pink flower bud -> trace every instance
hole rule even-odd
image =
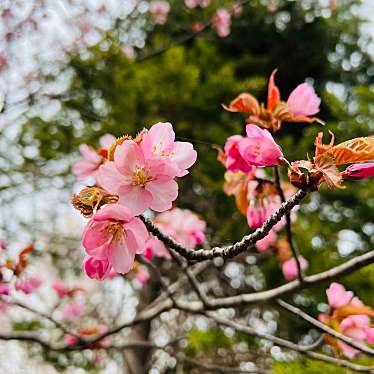
[[[111,266],[108,260],[106,259],[102,260],[96,259],[90,256],[86,256],[83,262],[83,269],[88,277],[92,279],[102,280],[106,278],[108,275],[111,268]]]
[[[3,295],[8,296],[10,293],[10,289],[9,284],[4,283],[0,283],[0,295]]]
[[[284,276],[287,280],[291,280],[296,278],[298,274],[297,264],[295,258],[291,258],[283,263],[282,266],[282,271]],[[301,266],[301,270],[305,270],[308,266],[308,262],[304,257],[300,256],[298,258]]]
[[[360,164],[354,164],[345,169],[341,176],[345,179],[351,178],[349,179],[362,179],[367,178],[374,177],[374,163],[364,163]]]
[[[266,129],[262,129],[254,125],[250,124],[246,126],[247,137],[242,139],[239,144],[239,151],[244,160],[251,165],[260,167],[269,166],[274,166],[279,164],[279,158],[284,157],[281,149],[275,142],[271,134]]]

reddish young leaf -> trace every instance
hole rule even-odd
[[[275,83],[274,78],[277,71],[277,69],[274,69],[269,79],[268,87],[267,108],[271,112],[277,105],[280,101],[280,92],[278,88]]]
[[[227,106],[223,104],[222,105],[225,110],[232,112],[239,112],[252,114],[254,115],[258,115],[260,111],[260,106],[257,99],[252,95],[248,93],[242,93],[238,96]]]

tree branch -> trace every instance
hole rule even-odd
[[[166,235],[148,219],[141,215],[140,217],[149,231],[167,246],[175,250],[179,254],[188,260],[201,261],[217,257],[228,258],[232,258],[245,251],[251,246],[266,236],[270,231],[281,219],[286,213],[291,211],[293,207],[299,204],[302,199],[307,195],[307,192],[300,190],[283,204],[280,207],[274,214],[267,219],[263,226],[257,229],[252,233],[246,236],[241,240],[235,244],[223,247],[215,247],[211,249],[204,249],[192,250],[184,247],[176,242],[171,238]]]
[[[277,299],[277,304],[281,306],[282,308],[295,315],[303,319],[311,324],[318,329],[342,341],[356,349],[360,351],[370,355],[374,355],[374,349],[372,349],[367,346],[359,344],[352,339],[345,335],[341,334],[325,325],[301,310],[301,309],[289,304],[281,299]]]
[[[265,333],[257,331],[253,328],[239,324],[239,323],[219,317],[215,314],[211,312],[205,313],[205,314],[219,324],[231,327],[235,330],[241,332],[264,339],[272,342],[284,348],[292,350],[308,356],[309,357],[318,360],[327,362],[332,363],[336,365],[348,368],[355,371],[372,373],[374,369],[374,366],[370,367],[366,366],[358,365],[345,360],[335,358],[322,354],[311,352],[311,348],[315,344],[309,345],[302,345],[296,344],[285,339],[281,338]]]

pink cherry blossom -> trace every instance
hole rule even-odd
[[[4,283],[0,283],[0,295],[4,295],[6,296],[10,294],[10,288],[9,284]]]
[[[362,179],[367,178],[374,177],[374,163],[364,163],[360,164],[354,164],[346,168],[342,174],[343,178],[346,179],[350,178],[351,179]]]
[[[241,140],[239,144],[239,151],[244,160],[250,165],[262,167],[265,166],[274,166],[279,164],[279,158],[283,156],[282,150],[275,142],[271,134],[266,129],[262,129],[254,125],[250,124],[246,126],[247,137]]]
[[[216,11],[212,18],[212,26],[216,32],[218,36],[222,38],[226,37],[230,34],[231,30],[231,16],[230,12],[226,9],[225,8],[221,8]]]
[[[96,179],[97,173],[100,166],[105,160],[97,151],[85,144],[81,144],[79,148],[83,158],[77,161],[73,166],[73,173],[79,181],[82,181],[89,177]],[[112,135],[106,134],[100,138],[100,144],[103,149],[108,149],[115,139]]]
[[[108,261],[115,271],[122,274],[129,272],[133,266],[135,255],[143,253],[148,236],[148,232],[143,223],[139,218],[133,216],[127,208],[119,204],[110,204],[99,210],[88,223],[83,234],[82,244],[85,249],[87,254],[98,260]],[[103,273],[106,266],[102,265],[104,267],[99,271]]]
[[[251,172],[254,168],[252,165],[248,164],[240,154],[238,145],[243,138],[244,137],[239,135],[235,135],[228,138],[225,145],[224,150],[226,158],[225,163],[227,170],[234,172],[239,171],[243,171],[241,172],[247,173]]]
[[[90,256],[86,256],[86,257],[83,262],[83,269],[88,277],[92,279],[102,280],[108,277],[109,273],[111,269],[111,266],[108,260],[109,259],[100,260],[102,259],[96,259]]]
[[[32,276],[32,277],[20,279],[17,280],[15,285],[15,289],[22,292],[26,294],[30,294],[34,292],[35,290],[39,288],[42,283],[42,281],[39,277],[35,276]]]
[[[366,337],[367,341],[371,344],[374,344],[374,328],[368,328],[366,331]]]
[[[297,264],[295,258],[291,258],[283,263],[282,266],[282,271],[284,276],[287,280],[291,280],[296,278],[298,273]],[[308,262],[303,256],[299,256],[298,258],[301,266],[301,269],[304,270],[308,267]]]
[[[197,157],[197,152],[193,149],[193,145],[188,142],[181,142],[179,141],[175,142],[175,134],[172,125],[168,123],[157,123],[151,127],[147,133],[143,137],[141,145],[145,157],[149,159],[160,159],[167,163],[170,168],[174,169],[175,165],[179,169],[176,175],[178,178],[188,174],[187,169],[191,167],[196,161]]]
[[[154,222],[164,233],[169,235],[177,242],[185,247],[193,249],[197,245],[204,243],[205,237],[204,232],[206,228],[206,223],[190,210],[175,208],[173,209],[158,215],[154,220]]]
[[[349,291],[346,291],[344,287],[340,284],[335,282],[334,281],[326,291],[327,296],[330,307],[334,308],[338,308],[350,303],[353,297],[353,292]]]
[[[3,250],[5,250],[7,248],[7,244],[5,240],[0,239],[0,251]]]
[[[69,334],[65,334],[64,337],[64,341],[67,346],[72,347],[78,344],[79,341],[78,338]]]
[[[143,286],[147,284],[150,278],[150,274],[149,273],[146,269],[141,268],[136,272],[135,277],[135,279]]]
[[[164,258],[170,261],[171,257],[171,256],[169,252],[163,243],[158,239],[152,236],[151,236],[149,240],[147,241],[145,250],[143,254],[143,255],[146,259],[150,260],[154,257]]]
[[[255,247],[256,245],[256,249],[260,252],[263,252],[269,249],[269,248],[277,239],[277,235],[275,231],[273,230],[271,230],[268,234],[267,236],[266,236],[262,239],[256,242]]]
[[[197,7],[198,6],[202,7],[206,7],[210,5],[211,1],[212,0],[184,0],[185,5],[189,8],[192,9]]]
[[[82,315],[84,311],[85,308],[83,304],[74,303],[71,303],[67,304],[63,307],[62,312],[63,319],[70,320],[72,320]]]
[[[67,287],[65,285],[62,281],[58,280],[57,279],[54,283],[53,281],[52,287],[61,299],[62,298],[68,295],[70,291],[71,290]]]
[[[152,1],[150,4],[150,12],[152,16],[155,23],[158,24],[162,25],[166,23],[168,14],[170,10],[170,6],[168,2],[163,0],[160,0],[156,1]]]
[[[98,175],[99,184],[110,193],[119,195],[119,203],[124,205],[131,210],[134,215],[140,214],[149,208],[159,212],[164,211],[171,208],[173,201],[178,197],[178,185],[173,178],[179,173],[179,168],[169,160],[164,160],[157,157],[146,157],[141,146],[131,140],[126,140],[121,145],[117,146],[114,155],[114,161],[107,162],[100,167]]]
[[[354,340],[357,343],[363,346],[365,345],[364,341],[366,340],[367,336],[367,330],[370,325],[370,320],[368,316],[364,315],[353,315],[344,319],[340,324],[340,332]],[[341,349],[344,355],[349,358],[353,358],[360,352],[354,348],[339,340],[338,340],[337,344]]]
[[[312,86],[306,83],[304,83],[297,86],[291,93],[287,101],[288,106],[292,111],[293,117],[301,117],[310,116],[315,114],[319,112],[319,107],[321,100],[316,94]]]
[[[254,229],[261,227],[264,223],[268,217],[268,211],[265,205],[263,200],[258,203],[259,204],[253,205],[249,205],[247,211],[247,220],[249,227],[253,228]]]

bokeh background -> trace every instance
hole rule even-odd
[[[249,232],[245,217],[239,213],[232,198],[222,192],[224,169],[218,161],[214,144],[223,145],[229,135],[243,133],[244,116],[226,112],[220,107],[245,90],[265,100],[268,76],[274,68],[279,68],[276,79],[284,99],[298,83],[306,80],[314,86],[322,101],[320,117],[327,125],[285,124],[276,137],[289,160],[302,159],[313,154],[314,139],[319,131],[333,131],[338,142],[374,133],[374,41],[374,2],[354,0],[252,0],[244,4],[240,15],[233,17],[230,35],[221,39],[210,26],[196,36],[192,29],[195,22],[209,22],[216,9],[233,3],[225,0],[212,1],[209,6],[189,9],[182,0],[169,0],[170,10],[165,24],[156,24],[149,11],[150,1],[114,0],[109,1],[93,0],[0,0],[0,94],[4,102],[0,119],[0,236],[14,252],[31,242],[37,250],[33,256],[41,258],[34,270],[47,278],[56,277],[86,283],[80,266],[83,255],[80,245],[80,235],[85,222],[70,205],[70,196],[80,188],[71,172],[72,163],[79,158],[78,145],[84,143],[96,147],[100,136],[107,133],[117,136],[132,134],[159,121],[172,123],[178,139],[192,142],[198,152],[198,162],[189,175],[178,182],[181,190],[176,205],[198,212],[208,222],[208,237],[212,245],[234,242]],[[299,211],[294,228],[297,247],[310,264],[307,273],[319,272],[372,248],[374,244],[374,181],[347,183],[345,190],[323,188],[309,198]],[[250,289],[260,290],[284,282],[277,259],[270,255],[239,262],[233,261],[224,268],[223,277],[238,292]],[[51,358],[42,359],[17,343],[0,343],[0,371],[5,373],[69,371],[75,374],[90,370],[72,359],[51,363]],[[309,327],[263,304],[256,312],[260,319],[275,321],[278,332],[295,341],[308,333]],[[278,351],[273,348],[274,373],[347,373],[323,364],[303,360],[284,364]],[[370,266],[343,280],[346,286],[357,293],[366,304],[374,305],[374,267]],[[192,355],[209,354],[223,344],[227,349],[228,339],[203,328],[196,331],[187,345]],[[137,289],[121,280],[114,285],[88,285],[99,288],[102,296],[111,289],[129,307],[120,313],[130,314],[136,311]],[[320,286],[303,292],[294,301],[314,316],[324,310],[325,288]],[[54,303],[47,288],[33,302],[38,305]],[[98,370],[104,373],[121,373],[114,357],[111,363]],[[105,299],[101,299],[92,305],[101,305]],[[259,342],[248,341],[254,348]]]

